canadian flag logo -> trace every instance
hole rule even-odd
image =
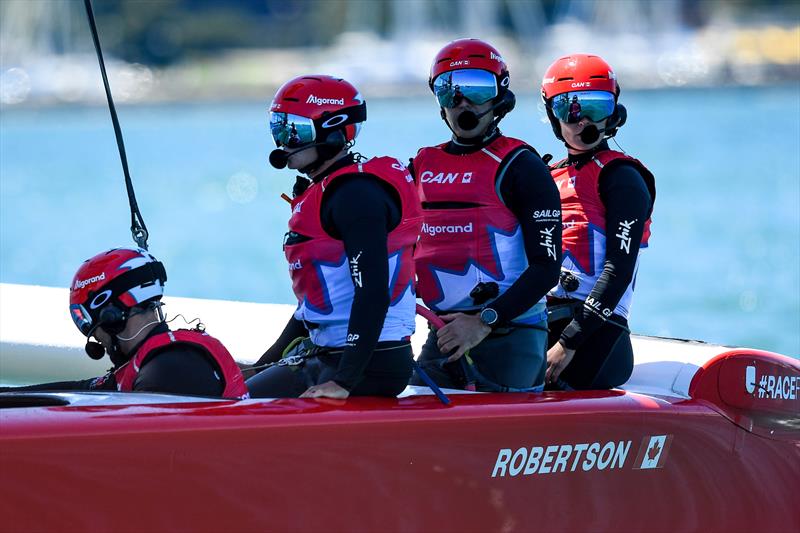
[[[660,435],[656,436],[643,437],[636,460],[634,465],[634,469],[653,469],[662,468],[666,461],[671,441],[673,437],[672,435]]]
[[[755,390],[756,382],[756,370],[755,366],[748,365],[746,368],[745,384],[746,390],[749,394],[753,394]]]

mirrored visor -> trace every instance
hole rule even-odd
[[[274,140],[277,147],[296,148],[311,143],[315,140],[315,128],[312,119],[292,114],[274,112],[270,112],[270,129]]]
[[[82,305],[78,304],[70,304],[70,313],[73,321],[78,329],[87,337],[91,330],[92,322],[92,318]]]
[[[593,122],[598,122],[608,117],[613,113],[615,106],[615,98],[613,94],[605,91],[578,91],[556,95],[551,102],[551,108],[556,118],[566,123],[576,123],[585,117]]]
[[[497,81],[495,75],[489,71],[474,69],[463,69],[443,73],[435,79],[433,86],[434,93],[441,107],[451,108],[457,106],[464,97],[474,104],[479,105],[489,101],[498,95]]]

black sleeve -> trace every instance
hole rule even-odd
[[[343,241],[355,291],[349,320],[347,340],[334,381],[345,388],[352,389],[360,380],[379,338],[390,302],[387,237],[389,232],[399,223],[401,211],[399,201],[377,178],[362,174],[339,177],[336,189],[330,189],[323,200],[322,215],[323,225],[328,233]]]
[[[74,381],[66,381],[11,387],[0,387],[0,392],[13,392],[60,391],[92,391],[101,390],[116,391],[116,381],[112,371],[107,374],[100,377]]]
[[[297,319],[292,315],[280,336],[273,344],[261,357],[253,366],[260,366],[272,363],[280,360],[283,353],[288,345],[295,339],[299,337],[308,337],[309,334],[303,322]]]
[[[500,194],[503,201],[518,219],[521,227],[528,267],[514,284],[490,305],[498,314],[498,323],[507,322],[518,316],[538,302],[558,281],[561,262],[561,235],[562,231],[559,193],[548,168],[537,154],[526,149],[517,153],[499,177]]]
[[[220,373],[208,357],[199,349],[186,344],[173,344],[149,357],[144,363],[133,384],[132,390],[138,392],[156,392],[220,397],[224,389],[224,382]]]
[[[585,303],[582,309],[582,313],[570,322],[560,336],[560,341],[566,348],[575,349],[611,315],[634,276],[642,234],[653,205],[652,195],[641,173],[633,164],[623,162],[603,169],[599,183],[600,196],[606,208],[606,256],[602,271],[587,299],[593,302],[594,306]]]

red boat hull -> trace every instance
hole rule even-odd
[[[458,395],[447,408],[430,395],[394,400],[355,398],[346,402],[301,400],[189,403],[151,406],[59,407],[3,410],[0,420],[1,525],[4,531],[380,531],[498,531],[675,530],[785,531],[800,529],[797,483],[800,472],[800,443],[795,439],[769,439],[738,427],[702,401],[660,399],[617,391],[586,393]]]

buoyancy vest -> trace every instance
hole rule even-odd
[[[169,331],[151,336],[138,349],[130,361],[115,371],[115,377],[118,390],[126,392],[132,391],[135,380],[138,375],[143,364],[152,356],[157,357],[157,352],[177,343],[187,344],[200,349],[211,359],[222,373],[222,377],[225,386],[221,396],[225,398],[240,399],[249,397],[242,373],[230,353],[220,341],[204,332],[181,329],[174,331]]]
[[[446,144],[421,149],[413,161],[423,213],[422,231],[414,254],[418,279],[417,292],[428,307],[438,312],[475,310],[483,306],[475,304],[469,294],[480,282],[497,282],[501,295],[518,279],[528,266],[520,224],[513,212],[503,203],[499,190],[502,176],[497,176],[524,148],[531,148],[521,140],[500,136],[482,149],[465,155],[448,154],[445,150]],[[536,323],[542,321],[545,304],[544,297],[516,319],[513,323]]]
[[[560,194],[562,209],[562,244],[563,254],[562,269],[571,272],[579,281],[578,290],[567,292],[560,283],[550,291],[550,296],[585,300],[594,286],[602,272],[606,254],[606,210],[599,193],[599,181],[603,169],[613,161],[624,161],[635,166],[644,179],[655,201],[655,181],[651,172],[638,160],[618,151],[606,150],[596,153],[592,159],[578,168],[574,164],[559,168],[563,161],[552,167],[551,172]],[[639,261],[638,254],[633,278],[613,312],[628,318]],[[639,255],[649,244],[651,220],[648,216],[640,244]],[[620,227],[618,236],[622,241],[621,245],[625,246],[625,227]]]
[[[378,341],[401,340],[413,334],[415,327],[415,305],[413,247],[417,239],[421,222],[419,202],[412,177],[404,165],[394,158],[378,157],[338,169],[319,182],[312,185],[292,201],[292,213],[289,223],[290,237],[283,246],[298,305],[294,317],[306,323],[312,340],[317,346],[340,347],[345,345],[355,285],[362,283],[356,256],[348,263],[343,242],[327,234],[321,220],[322,203],[325,190],[339,177],[349,174],[368,174],[391,186],[395,190],[400,201],[401,221],[388,235],[389,283],[390,303]]]

